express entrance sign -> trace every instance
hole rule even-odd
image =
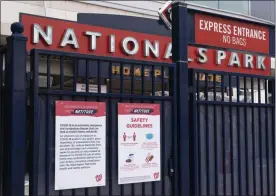
[[[207,45],[227,48],[231,48],[235,49],[269,54],[269,28],[262,26],[234,20],[227,19],[220,17],[203,14],[195,13],[195,43]]]

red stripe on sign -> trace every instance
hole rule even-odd
[[[159,104],[141,103],[118,103],[118,114],[121,115],[160,115],[160,106]]]
[[[56,101],[56,116],[88,116],[99,117],[106,116],[106,106],[105,102],[92,102],[74,101]]]

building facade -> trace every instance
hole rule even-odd
[[[136,1],[132,2],[124,1],[47,1],[1,1],[1,22],[0,45],[5,44],[6,38],[10,33],[10,25],[14,22],[19,20],[19,13],[25,13],[72,21],[77,21],[77,13],[88,13],[109,14],[139,17],[160,20],[161,25],[163,23],[158,14],[157,11],[165,5],[166,1]],[[225,1],[215,0],[213,1],[187,1],[189,8],[215,13],[217,12],[222,14],[263,24],[275,24],[275,1]],[[273,57],[271,57],[272,76],[275,74],[275,61]],[[255,95],[256,101],[259,95]],[[11,9],[15,7],[18,9]]]
[[[145,48],[140,47],[137,55],[132,58],[135,60],[155,59],[148,54],[151,49],[156,58],[162,56],[166,63],[172,63],[169,59],[171,56],[171,32],[160,18],[157,11],[167,2],[163,1],[1,1],[1,41],[0,46],[6,45],[6,39],[10,34],[10,29],[11,23],[22,20],[26,28],[24,34],[29,40],[27,44],[28,48],[28,53],[35,44],[39,45],[44,41],[46,46],[53,50],[58,48],[50,45],[62,39],[61,48],[70,42],[68,42],[67,36],[61,36],[62,31],[53,34],[45,32],[50,32],[52,27],[59,28],[64,24],[64,29],[66,29],[66,24],[52,21],[66,21],[74,26],[73,22],[81,23],[83,28],[91,25],[100,26],[99,31],[108,32],[105,28],[128,30],[131,25],[132,31],[136,28],[139,33],[132,36],[143,41],[143,36],[148,36],[148,34],[157,34],[159,37],[158,43],[167,50],[161,51],[154,51],[153,47],[148,42],[144,42]],[[100,64],[101,67],[86,73],[87,62],[78,61],[78,66],[83,67],[76,71],[74,68],[74,63],[67,59],[63,59],[63,66],[60,62],[61,57],[52,59],[51,70],[50,69],[47,55],[42,55],[38,64],[38,87],[43,90],[51,88],[53,91],[61,89],[65,91],[73,90],[79,92],[108,93],[111,88],[113,93],[137,94],[141,93],[146,96],[150,96],[154,94],[163,97],[170,96],[170,89],[173,84],[169,84],[170,72],[161,68],[154,68],[151,64],[143,71],[143,66],[134,67],[131,63],[127,64],[122,68],[121,64],[112,64],[110,71],[106,64]],[[275,26],[275,1],[226,1],[218,0],[216,1],[187,1],[187,5],[188,9],[222,16],[224,18],[230,17],[234,22],[236,19],[262,26]],[[207,89],[208,86],[198,86],[198,91],[196,94],[198,100],[203,100],[207,97],[216,101],[215,92],[220,100],[223,96],[224,101],[230,100],[234,102],[251,102],[250,98],[254,97],[253,103],[266,104],[266,97],[268,97],[268,103],[272,104],[273,91],[267,89],[267,85],[271,85],[265,80],[253,80],[245,76],[240,78],[235,76],[233,81],[226,81],[227,77],[224,78],[224,84],[227,90],[223,90],[224,95],[219,94],[221,86],[211,88]],[[148,188],[137,186],[130,186],[126,185],[122,192],[115,184],[113,192],[103,188],[101,193],[99,188],[95,194],[102,195],[106,195],[110,192],[115,195],[125,193],[130,195],[139,190],[135,194],[140,195],[140,188],[144,191],[150,190],[148,195],[154,195],[155,188]],[[144,85],[142,81],[131,82],[127,81],[124,84],[118,76],[123,76],[129,78],[133,75],[139,77],[145,76],[151,78],[160,77],[157,85],[154,85],[146,80]],[[215,74],[207,75],[203,73],[197,75],[198,79],[204,82],[213,82],[221,84],[223,79],[220,74]],[[163,174],[165,178],[164,182],[156,187],[165,187],[161,195],[171,195],[171,187],[169,178],[169,174]],[[154,24],[157,28],[137,27],[131,24],[132,21],[143,24],[141,19],[149,19],[146,24]],[[271,70],[270,76],[275,76],[275,60],[270,53],[268,65],[272,66],[266,68]],[[200,47],[190,51],[196,51],[201,55],[198,61],[205,61],[204,48]],[[166,105],[163,114],[164,118],[168,118],[172,113],[170,103]],[[78,44],[83,38],[77,37],[78,42],[73,41],[71,43],[77,52],[84,48],[79,48]],[[50,166],[50,162],[43,166],[44,158],[39,157],[41,171]],[[46,190],[40,186],[38,191],[42,194],[46,193],[48,188],[54,189],[49,181]],[[223,53],[214,47],[213,53],[232,56],[231,49],[227,53]],[[42,100],[41,107],[50,114],[49,109],[46,108],[45,103],[50,107],[48,101]],[[123,52],[131,56],[131,51],[127,49],[127,44],[122,43]],[[203,195],[208,192],[208,180],[205,180],[200,187],[207,191]],[[228,156],[230,147],[230,136],[226,142],[227,149],[224,153]],[[227,187],[230,187],[230,172],[224,171],[226,174]],[[31,59],[27,58],[27,73],[31,72]],[[49,180],[42,171],[39,182],[43,185],[44,179]],[[110,44],[107,50],[111,53],[115,52],[114,45]],[[91,51],[102,46],[90,44]],[[110,21],[111,17],[105,15],[113,15],[115,20],[122,20],[121,23],[117,21]],[[164,148],[165,158],[170,157],[168,150]],[[28,96],[28,110],[31,110],[31,100]],[[120,53],[116,53],[115,58],[125,58]],[[203,171],[207,173],[214,170],[205,167]],[[223,191],[222,183],[218,183],[218,190]],[[49,26],[42,28],[43,22],[49,22]],[[264,68],[262,62],[259,66],[250,64],[253,67]],[[86,194],[85,190],[81,190],[77,193],[80,195]],[[133,20],[124,18],[123,16],[129,16],[134,17]],[[221,174],[217,180],[221,181],[225,179]],[[36,25],[35,16],[41,16]],[[166,129],[168,132],[172,122],[170,121]],[[111,44],[113,34],[106,34],[111,38],[110,42]],[[208,116],[203,111],[201,118]],[[225,192],[230,193],[230,188],[226,188]],[[44,135],[40,136],[43,139],[47,134],[45,130]],[[31,81],[32,76],[30,73],[28,82]],[[228,170],[229,169],[218,166],[222,170]],[[263,159],[261,152],[258,160]],[[129,38],[127,34],[120,38]],[[116,34],[114,35],[120,37],[120,31]],[[45,120],[39,119],[47,126]],[[113,77],[111,86],[110,74]],[[93,62],[89,62],[94,66],[98,66]],[[44,153],[46,147],[39,152]],[[71,191],[63,193],[71,195]],[[90,34],[91,38],[98,35]],[[265,167],[261,163],[258,167]],[[212,178],[212,185],[216,184]],[[69,53],[75,50],[68,49]],[[251,85],[256,91],[249,88]],[[159,26],[155,24],[158,19]],[[254,189],[253,187],[249,187],[250,191]],[[125,28],[122,21],[126,22]],[[33,134],[27,129],[28,134]],[[77,71],[79,77],[75,77]],[[229,120],[228,124],[230,125],[232,120]],[[29,137],[27,143],[31,143]],[[238,155],[236,153],[234,163]],[[170,163],[166,163],[169,169]],[[112,164],[110,168],[116,168]],[[28,186],[28,180],[26,180],[26,186]],[[257,195],[261,191],[257,189]],[[215,192],[213,189],[208,193]],[[50,155],[53,149],[46,156]],[[72,191],[72,195],[77,194]],[[222,110],[219,114],[223,115]],[[39,116],[37,119],[44,118]],[[226,158],[229,162],[230,157]],[[255,46],[256,51],[259,48]],[[213,149],[216,146],[211,145]],[[32,86],[29,84],[28,89]],[[238,115],[239,111],[234,114]],[[202,153],[200,156],[205,157]],[[90,21],[90,17],[94,17]],[[31,28],[33,24],[35,28]],[[169,115],[165,115],[166,111]],[[245,137],[241,140],[245,141]],[[238,186],[235,181],[235,186]],[[269,50],[272,48],[265,48]],[[31,124],[34,122],[27,122]]]

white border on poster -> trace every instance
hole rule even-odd
[[[161,181],[161,136],[160,113],[160,104],[140,103],[118,103],[118,184],[143,183],[141,182]]]
[[[106,106],[105,102],[95,102],[73,101],[60,101],[56,101],[56,114],[55,137],[55,190],[59,190],[83,188],[106,186]]]

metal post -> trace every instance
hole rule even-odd
[[[27,53],[26,48],[27,38],[22,35],[24,29],[22,23],[13,23],[11,26],[12,35],[7,38],[7,56],[5,68],[5,98],[4,127],[5,135],[4,158],[4,173],[3,192],[5,196],[24,196],[24,187],[26,164],[26,104],[27,106],[26,97],[26,63]]]
[[[179,166],[178,170],[179,176],[179,195],[190,195],[190,163],[189,165],[190,158],[189,141],[190,137],[189,122],[189,99],[188,68],[188,33],[187,29],[192,27],[188,27],[187,20],[188,13],[186,4],[179,2],[173,2],[172,7],[172,54],[173,62],[176,63],[177,68],[177,96],[178,119],[179,149]]]

